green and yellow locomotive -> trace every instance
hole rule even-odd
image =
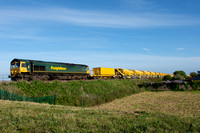
[[[68,63],[50,62],[34,60],[17,59],[13,59],[11,62],[10,70],[11,74],[9,77],[12,79],[10,80],[18,80],[22,79],[29,80],[38,79],[47,80],[60,79],[64,80],[73,79],[87,79],[89,76],[90,75],[89,68],[87,65],[77,64]]]

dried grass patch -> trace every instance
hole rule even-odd
[[[131,113],[139,111],[156,112],[158,112],[166,114],[176,115],[192,117],[200,117],[200,93],[196,92],[177,92],[168,91],[164,92],[144,92],[130,96],[126,97],[127,98],[118,99],[110,103],[104,104],[99,106],[91,107],[93,108],[122,111],[126,112]]]

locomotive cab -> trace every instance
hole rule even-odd
[[[26,62],[24,61],[22,61],[15,59],[11,61],[10,68],[10,74],[9,79],[10,77],[12,81],[13,80],[21,79],[22,75],[20,74],[25,73],[27,73],[27,70],[28,66]]]

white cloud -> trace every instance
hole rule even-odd
[[[184,50],[184,48],[178,48],[175,50],[180,51]]]
[[[200,20],[199,19],[186,16],[170,14],[150,13],[129,13],[131,14],[123,13],[115,13],[101,12],[93,11],[77,10],[62,8],[55,8],[51,7],[53,8],[40,9],[42,8],[26,9],[14,9],[10,10],[0,9],[0,16],[1,20],[0,25],[13,25],[18,24],[16,25],[24,24],[28,21],[33,21],[37,22],[48,21],[48,23],[57,21],[58,22],[62,22],[62,23],[79,25],[84,26],[108,27],[127,28],[149,27],[171,26],[189,25],[198,24],[199,24]]]
[[[143,48],[144,51],[149,51],[151,50],[147,48]]]

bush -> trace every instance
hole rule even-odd
[[[194,78],[199,75],[195,72],[191,72],[190,75],[193,79]]]
[[[164,81],[171,80],[173,78],[169,75],[165,75],[163,78]]]
[[[192,87],[193,90],[199,90],[200,84],[200,82],[198,81],[194,81],[194,80],[190,82],[189,81],[189,85]]]
[[[176,71],[173,73],[174,75],[173,79],[178,80],[184,80],[187,76],[185,72],[183,71]]]

